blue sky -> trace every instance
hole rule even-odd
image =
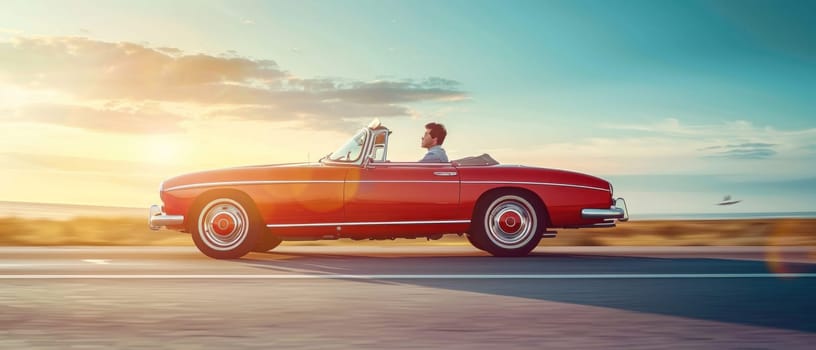
[[[125,196],[84,199],[87,204],[142,205],[155,200],[153,183],[176,172],[249,163],[270,163],[305,160],[332,149],[365,120],[377,115],[394,131],[393,158],[409,160],[421,155],[418,142],[425,121],[443,121],[451,132],[445,147],[453,158],[488,152],[501,162],[578,170],[612,179],[633,208],[645,212],[703,212],[722,209],[710,206],[727,193],[744,200],[733,211],[783,211],[816,210],[814,185],[816,153],[816,45],[815,1],[71,1],[5,1],[0,17],[0,49],[10,57],[0,67],[0,125],[30,137],[0,141],[0,155],[12,167],[5,174],[7,182],[37,174],[41,182],[56,172],[79,178],[90,173],[112,183],[127,184]],[[168,52],[170,59],[203,55],[221,65],[227,57],[241,57],[263,74],[241,78],[240,85],[281,76],[282,87],[268,88],[283,95],[328,83],[340,104],[326,107],[325,100],[298,99],[298,104],[252,102],[204,103],[205,97],[181,94],[177,100],[165,97],[172,91],[143,92],[146,88],[87,83],[107,76],[91,64],[75,70],[67,61],[96,62],[115,45],[124,52],[128,43],[141,50]],[[174,121],[164,135],[135,134],[128,123],[163,120]],[[51,190],[27,197],[24,185],[23,189],[3,200],[70,201],[74,193],[49,198]],[[158,160],[129,151],[132,144],[163,144],[165,157]],[[112,143],[106,153],[73,143],[68,135]],[[132,167],[159,169],[141,177],[103,169],[128,169]],[[248,147],[254,134],[259,151],[218,159],[211,154],[233,154]],[[232,130],[217,145],[207,129]],[[67,119],[40,116],[48,113],[91,113]],[[68,56],[49,62],[42,47]],[[229,108],[229,117],[218,120],[218,114]],[[47,135],[48,142],[30,141]]]

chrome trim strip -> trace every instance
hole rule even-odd
[[[459,181],[451,180],[444,181],[442,180],[354,180],[350,181],[338,180],[273,180],[263,181],[260,180],[256,181],[239,181],[217,182],[213,182],[175,186],[165,189],[165,191],[170,191],[184,189],[203,187],[227,186],[248,185],[290,184],[319,183],[459,183]]]
[[[245,185],[254,185],[277,184],[309,183],[344,183],[344,180],[301,180],[303,181],[295,180],[268,180],[266,181],[258,180],[256,181],[238,181],[216,182],[211,182],[176,186],[165,189],[165,191],[169,191],[192,188],[222,186]]]
[[[454,171],[447,171],[449,172],[442,171],[438,171],[433,173],[436,176],[456,176],[458,172]]]
[[[338,226],[357,226],[380,225],[406,225],[429,224],[461,224],[470,223],[472,220],[440,220],[438,221],[400,221],[378,222],[356,222],[334,223],[321,223],[299,224],[267,224],[266,226],[270,228],[304,227]]]
[[[337,180],[269,180],[263,181],[260,180],[256,181],[239,181],[213,182],[174,186],[164,190],[169,191],[184,189],[203,187],[228,186],[239,185],[255,185],[278,184],[292,184],[315,183],[416,183],[459,183],[459,181],[451,180],[446,181],[438,180],[355,180],[351,181]],[[461,181],[462,184],[502,184],[533,185],[556,186],[590,189],[608,192],[610,191],[607,189],[588,186],[554,183],[534,182],[498,181]],[[441,176],[456,176],[454,175],[438,175]]]
[[[458,184],[460,181],[452,180],[355,180],[353,181],[347,181],[347,183],[454,183]]]
[[[452,167],[451,162],[396,162],[389,161],[385,162],[377,162],[378,165],[388,166],[407,167],[431,167],[448,168]]]
[[[531,185],[537,185],[554,186],[569,187],[589,189],[602,191],[609,192],[609,189],[600,188],[596,187],[579,185],[564,184],[558,183],[534,182],[500,181],[462,181],[461,184],[508,184]]]

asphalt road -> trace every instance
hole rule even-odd
[[[142,349],[316,348],[321,349],[451,348],[455,349],[576,348],[674,349],[693,348],[812,349],[816,339],[816,247],[704,248],[539,248],[528,258],[494,258],[468,247],[429,246],[376,246],[282,247],[270,253],[254,253],[241,260],[217,261],[204,257],[193,248],[131,247],[0,247],[0,349]]]

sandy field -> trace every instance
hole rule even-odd
[[[553,239],[543,239],[541,245],[554,246],[770,246],[816,246],[816,219],[740,219],[736,220],[683,220],[661,221],[633,221],[620,224],[616,228],[594,229],[570,229],[558,230],[558,237]],[[192,244],[189,234],[166,230],[156,231],[148,230],[145,218],[124,217],[98,218],[86,218],[80,217],[65,220],[9,217],[0,219],[0,245],[8,246],[111,245],[137,246],[162,245],[172,246]],[[329,241],[284,242],[288,245],[396,244],[405,245],[469,244],[465,238],[455,235],[445,235],[442,239],[434,241],[423,239],[399,239],[392,241],[356,241],[345,239]]]

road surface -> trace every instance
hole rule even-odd
[[[0,349],[140,349],[310,348],[335,349],[449,348],[453,349],[578,348],[672,349],[695,348],[760,348],[811,349],[816,341],[816,247],[539,248],[528,258],[495,258],[466,246],[368,246],[351,244],[344,246],[283,246],[270,253],[253,253],[240,260],[218,261],[204,257],[192,247],[0,247]]]

